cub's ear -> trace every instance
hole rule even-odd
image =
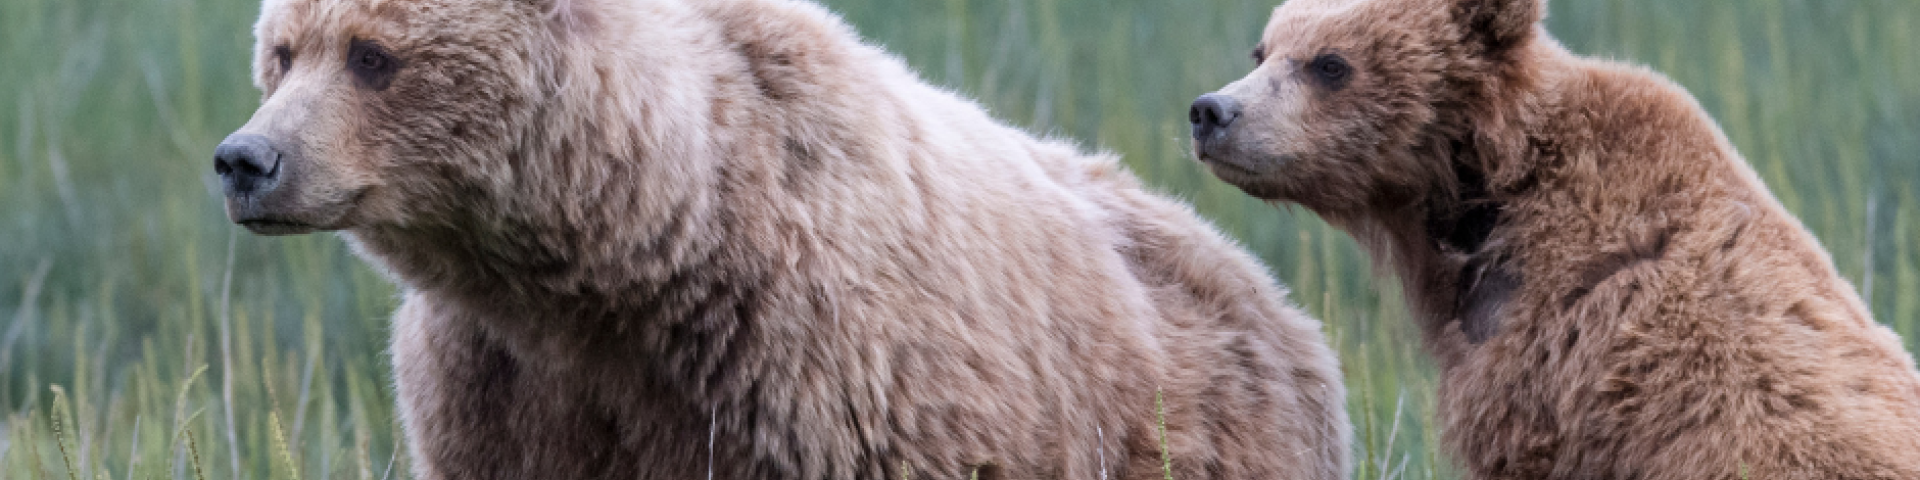
[[[1453,0],[1454,17],[1461,26],[1467,41],[1481,43],[1489,53],[1499,53],[1524,44],[1534,36],[1534,26],[1543,19],[1545,12],[1545,0]]]

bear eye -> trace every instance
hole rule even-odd
[[[273,56],[277,63],[281,72],[285,72],[290,70],[292,57],[292,53],[290,47],[283,45],[279,45],[274,48],[273,52]]]
[[[1329,53],[1317,56],[1308,64],[1307,69],[1312,76],[1331,89],[1337,90],[1343,87],[1352,73],[1352,67],[1338,54]]]
[[[1257,67],[1263,64],[1266,57],[1266,51],[1264,46],[1256,46],[1253,50],[1251,55],[1255,66]]]
[[[348,68],[364,88],[375,90],[383,90],[389,86],[394,75],[400,66],[400,62],[384,48],[373,42],[361,40],[355,40],[350,44],[347,58]]]

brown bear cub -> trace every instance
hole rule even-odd
[[[1574,56],[1536,26],[1546,9],[1540,0],[1292,0],[1277,8],[1254,54],[1259,65],[1249,76],[1195,102],[1192,117],[1197,155],[1217,176],[1260,198],[1302,205],[1344,229],[1401,279],[1428,349],[1442,370],[1438,412],[1446,444],[1473,477],[1487,479],[1920,479],[1920,376],[1894,333],[1876,323],[1813,236],[1777,202],[1690,95],[1653,71]]]
[[[1317,322],[1291,307],[1260,264],[1184,205],[1147,191],[1109,155],[1090,155],[997,123],[974,104],[923,83],[899,61],[860,41],[839,19],[810,3],[785,0],[267,0],[256,30],[255,75],[266,97],[254,118],[217,149],[231,219],[262,235],[336,231],[403,288],[391,345],[400,407],[417,477],[425,479],[636,479],[1161,478],[1162,439],[1155,395],[1164,391],[1167,454],[1179,479],[1343,478],[1350,446],[1339,370]]]

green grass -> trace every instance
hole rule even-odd
[[[247,83],[249,32],[258,2],[237,0],[0,0],[0,478],[46,480],[177,478],[379,479],[405,477],[384,350],[394,289],[328,235],[266,240],[235,231],[222,216],[208,161],[213,144],[248,117],[259,98]],[[831,0],[870,38],[897,52],[935,81],[981,99],[996,115],[1035,130],[1123,153],[1132,168],[1165,191],[1188,199],[1263,256],[1309,310],[1326,321],[1344,361],[1357,434],[1357,478],[1453,478],[1430,425],[1434,373],[1419,351],[1398,296],[1345,237],[1306,213],[1261,204],[1214,180],[1187,159],[1185,112],[1188,101],[1244,74],[1249,50],[1272,4],[1264,1],[1026,0],[968,1]],[[1908,0],[1699,2],[1558,0],[1548,26],[1575,51],[1649,64],[1694,91],[1777,194],[1831,250],[1841,271],[1863,289],[1877,317],[1913,341],[1920,331],[1920,147],[1920,4]]]

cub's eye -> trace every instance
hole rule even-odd
[[[374,90],[383,90],[389,86],[395,74],[400,67],[400,61],[394,57],[386,49],[375,43],[363,40],[354,40],[350,44],[347,58],[348,68],[354,75],[362,87]]]
[[[1266,51],[1264,46],[1256,46],[1252,52],[1251,56],[1256,67],[1262,65],[1266,56]]]
[[[1352,73],[1352,68],[1339,54],[1327,53],[1315,57],[1307,66],[1307,70],[1313,77],[1324,85],[1331,89],[1337,90],[1344,86]]]
[[[355,67],[360,70],[367,71],[376,71],[385,70],[389,62],[388,58],[380,52],[376,50],[368,49],[360,52],[356,60]]]
[[[281,72],[283,73],[291,69],[292,53],[290,47],[283,45],[274,47],[273,56],[277,63]]]

